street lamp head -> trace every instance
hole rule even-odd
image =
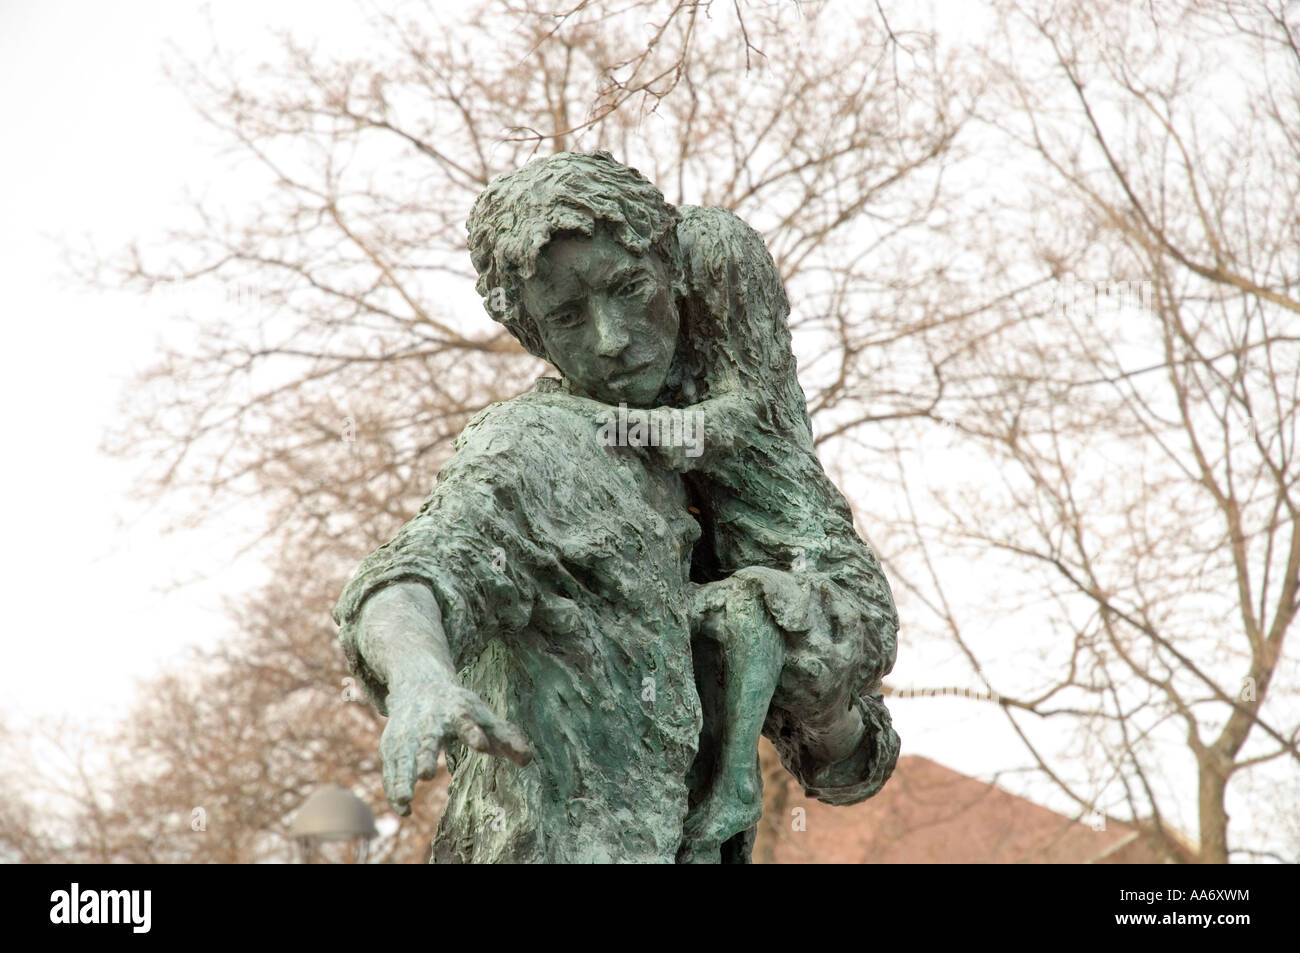
[[[309,838],[317,840],[350,840],[362,838],[367,839],[377,836],[373,815],[368,805],[350,791],[336,785],[329,785],[316,790],[302,805],[290,827],[290,836],[300,839]]]

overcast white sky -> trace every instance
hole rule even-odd
[[[157,339],[169,333],[169,301],[91,292],[63,280],[62,242],[89,240],[107,250],[173,222],[185,187],[200,187],[223,167],[202,124],[159,68],[168,40],[201,49],[208,32],[200,4],[137,0],[124,3],[6,0],[0,4],[0,303],[5,339],[0,387],[6,417],[4,425],[4,566],[8,687],[0,701],[0,712],[11,719],[65,713],[84,720],[121,712],[134,693],[135,680],[170,662],[187,644],[210,643],[230,628],[221,614],[221,597],[244,591],[261,576],[257,561],[230,562],[239,539],[215,529],[161,536],[168,514],[125,501],[137,464],[109,459],[97,451],[105,429],[114,423],[125,382],[155,356]],[[255,42],[268,40],[270,24],[321,23],[321,4],[283,3],[276,6],[239,1],[222,4],[220,25]],[[344,19],[322,26],[342,33],[355,14],[350,4],[336,4]],[[173,582],[203,579],[172,590]]]

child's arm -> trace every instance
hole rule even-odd
[[[661,438],[659,445],[643,447],[649,454],[671,469],[684,473],[698,471],[710,472],[725,468],[735,449],[750,445],[748,437],[758,425],[756,409],[750,398],[738,394],[729,394],[707,399],[684,408],[660,407],[649,411]]]

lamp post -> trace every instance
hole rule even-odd
[[[321,842],[332,841],[355,841],[355,863],[365,863],[370,842],[377,835],[373,815],[367,804],[350,791],[340,786],[331,784],[317,789],[301,806],[290,827],[289,834],[301,847],[303,863],[310,863]]]

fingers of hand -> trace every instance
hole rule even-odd
[[[385,791],[390,805],[397,814],[404,816],[409,815],[417,779],[430,779],[436,774],[438,753],[440,748],[438,735],[417,716],[390,720],[381,737],[380,752]]]
[[[382,745],[381,757],[384,787],[390,805],[397,814],[405,816],[409,814],[416,776],[415,772],[416,760],[411,751],[396,744]]]
[[[431,780],[436,776],[438,769],[438,759],[439,747],[434,741],[430,740],[419,748],[416,759],[416,773],[418,778],[422,780]]]
[[[500,717],[483,705],[477,710],[478,723],[486,734],[489,752],[495,756],[504,757],[521,766],[527,765],[533,757],[533,752],[527,738],[515,725]]]
[[[467,713],[459,716],[455,719],[454,725],[456,733],[461,740],[472,749],[487,753],[490,749],[489,739],[472,715]]]

